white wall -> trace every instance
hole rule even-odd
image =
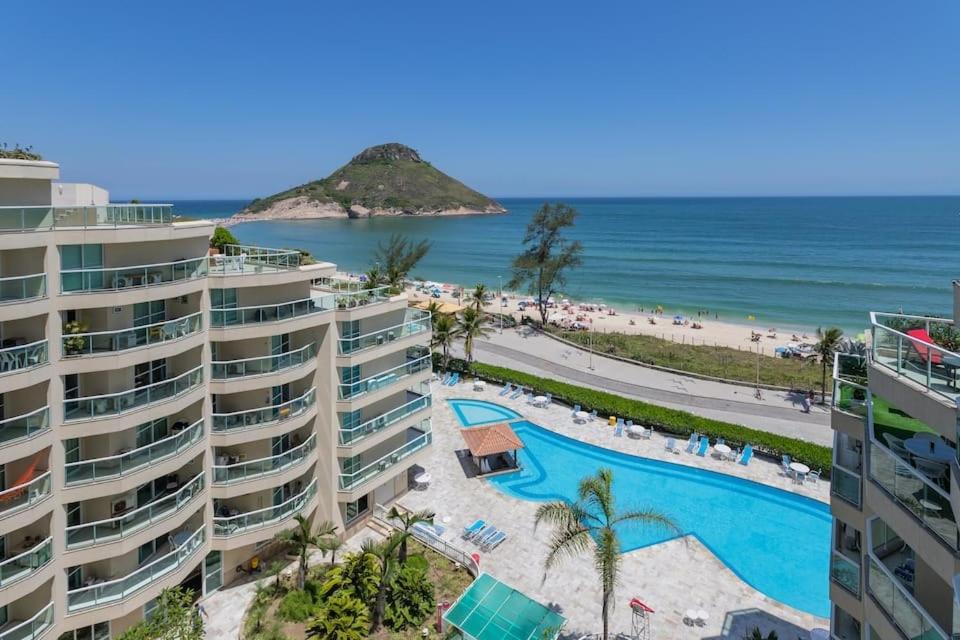
[[[51,188],[51,203],[55,206],[104,205],[109,203],[109,195],[108,191],[95,185],[83,183],[52,183]]]

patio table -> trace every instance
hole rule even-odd
[[[584,422],[589,418],[589,413],[583,410],[575,412],[574,417],[579,421]]]
[[[795,478],[796,482],[802,483],[805,476],[810,472],[810,468],[806,465],[802,463],[796,462],[792,462],[789,466],[794,473]]]
[[[725,444],[718,444],[714,446],[714,451],[718,453],[722,456],[725,456],[731,452],[731,450],[729,446]]]
[[[904,441],[904,447],[913,455],[928,460],[944,463],[950,463],[955,455],[955,451],[940,438],[935,439],[918,437],[914,436]]]
[[[545,404],[546,404],[547,400],[546,396],[538,396],[534,397],[534,405],[537,406],[541,406]]]

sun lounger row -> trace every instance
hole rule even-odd
[[[507,534],[503,531],[488,523],[479,519],[463,530],[462,539],[471,542],[485,552],[490,552],[506,540]]]
[[[748,465],[753,455],[752,445],[748,444],[741,450],[727,446],[723,438],[717,438],[714,443],[715,457],[731,462],[735,461],[744,466]],[[701,457],[705,457],[710,448],[709,438],[694,432],[690,436],[684,449],[686,453],[693,454]],[[668,438],[665,449],[678,455],[681,451],[674,438]]]
[[[455,386],[459,381],[459,372],[452,372],[454,373],[447,372],[440,381],[440,385],[451,386]]]

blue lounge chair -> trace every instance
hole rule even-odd
[[[622,419],[618,419],[614,433],[615,437],[622,437],[624,427],[624,423]]]
[[[473,523],[469,526],[464,528],[462,538],[466,539],[471,535],[476,533],[480,531],[486,524],[484,520],[478,519]]]
[[[475,543],[479,540],[491,534],[496,531],[496,528],[488,524],[486,524],[478,530],[466,537],[466,539]]]
[[[752,445],[747,444],[744,449],[739,461],[740,464],[746,466],[748,465],[753,453]]]
[[[485,542],[482,546],[484,551],[489,552],[491,551],[500,544],[507,538],[507,534],[499,530],[498,532],[488,539]]]
[[[709,440],[706,436],[702,436],[700,440],[698,449],[696,453],[697,456],[704,457],[709,449]]]
[[[517,386],[515,391],[510,395],[510,399],[517,399],[522,396],[524,392],[524,388],[521,386]]]
[[[459,372],[455,372],[452,376],[450,380],[448,381],[447,385],[452,387],[457,385],[456,384],[458,383],[459,379]]]
[[[486,545],[488,541],[494,538],[500,532],[497,528],[490,526],[480,535],[474,538],[473,541],[476,545],[482,547]]]
[[[504,386],[502,390],[500,391],[498,395],[502,397],[506,395],[512,391],[512,383],[508,382]]]
[[[693,453],[697,445],[698,437],[696,433],[692,433],[688,442],[687,446],[684,450],[688,453]]]
[[[451,376],[451,372],[446,372],[441,380],[441,384],[447,384]]]

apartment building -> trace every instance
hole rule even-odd
[[[960,512],[960,470],[957,460],[960,355],[937,345],[956,333],[953,320],[877,312],[871,314],[870,344],[864,357],[837,354],[835,362],[832,425],[835,433],[831,493],[833,521],[830,585],[832,635],[841,640],[947,639],[960,637],[960,613],[957,602],[957,577],[960,572],[960,541],[955,514]],[[954,283],[954,314],[960,313],[960,284]]]
[[[430,315],[408,307],[406,297],[336,279],[334,264],[309,261],[295,251],[229,245],[219,255],[207,256],[213,223],[175,220],[170,205],[109,205],[107,192],[92,185],[58,184],[59,168],[55,163],[0,159],[0,640],[59,637],[65,640],[103,639],[120,633],[148,613],[162,588],[183,584],[204,595],[238,578],[301,513],[315,524],[330,519],[345,533],[361,525],[376,504],[386,504],[405,491],[431,443]]]

